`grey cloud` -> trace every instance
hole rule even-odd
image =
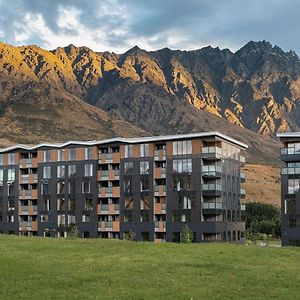
[[[59,28],[57,22],[60,7],[69,8],[77,8],[80,12],[80,22],[90,29],[102,28],[107,32],[107,39],[111,46],[128,45],[129,41],[147,40],[149,45],[159,48],[171,46],[167,44],[169,32],[185,39],[185,42],[194,45],[213,44],[222,47],[229,45],[240,47],[250,40],[267,40],[274,44],[277,44],[285,50],[293,49],[300,54],[300,43],[297,38],[300,21],[299,17],[300,7],[297,0],[254,0],[250,1],[232,0],[151,0],[42,0],[14,0],[6,1],[0,0],[0,9],[2,13],[0,20],[0,30],[5,33],[4,38],[6,42],[15,43],[14,38],[16,30],[14,22],[20,20],[25,12],[30,12],[34,14],[41,14],[48,27],[54,32],[58,34],[63,30],[70,35],[77,33],[72,30],[68,32],[64,29]],[[119,34],[112,31],[119,28],[128,29],[125,34]],[[178,45],[181,49],[189,48],[187,44]],[[44,39],[40,36],[36,36],[37,43]]]

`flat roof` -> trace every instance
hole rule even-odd
[[[276,133],[276,136],[279,138],[300,138],[300,132],[286,132],[282,133]]]
[[[89,141],[68,141],[64,143],[42,143],[34,145],[17,144],[13,146],[5,148],[0,149],[0,153],[10,152],[18,149],[25,150],[35,150],[43,147],[58,148],[62,148],[71,145],[78,145],[89,146],[100,145],[119,142],[120,143],[130,144],[139,143],[143,143],[159,141],[163,141],[183,139],[198,138],[214,138],[218,140],[223,140],[231,143],[243,149],[247,149],[248,145],[226,135],[216,131],[211,132],[194,133],[186,134],[168,135],[160,136],[156,136],[133,138],[126,138],[118,137],[109,139]]]

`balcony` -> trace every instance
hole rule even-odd
[[[28,168],[37,168],[37,163],[38,165],[37,158],[29,158],[27,159],[20,159],[19,164],[19,168],[23,169]]]
[[[166,214],[166,204],[164,203],[155,203],[154,206],[154,214]]]
[[[109,177],[109,171],[107,170],[101,170],[99,171],[98,172],[98,181],[107,181]]]
[[[115,222],[111,221],[102,221],[98,222],[98,229],[101,231],[113,231],[113,226],[114,224],[113,223]]]
[[[211,178],[221,178],[222,172],[222,170],[220,166],[210,165],[205,165],[203,166],[202,167],[202,177]]]
[[[166,222],[164,221],[155,221],[155,232],[165,232],[166,230]]]
[[[282,168],[281,171],[281,175],[299,175],[300,173],[300,168]]]
[[[101,164],[114,163],[112,162],[119,163],[120,161],[120,153],[101,153],[103,154],[99,154],[99,161],[98,159],[99,164]]]
[[[220,202],[203,202],[202,205],[202,209],[205,210],[223,210],[225,207],[224,203]]]
[[[208,160],[218,160],[222,158],[222,148],[218,147],[203,147],[202,150],[202,158]]]
[[[289,147],[285,148],[282,148],[280,152],[282,162],[283,161],[289,162],[292,161],[300,161],[300,149],[296,148]]]
[[[32,231],[37,231],[37,221],[23,221],[19,222],[19,231],[27,231],[25,230]]]
[[[37,199],[38,197],[37,189],[32,189],[34,190],[23,190],[19,191],[19,199],[23,200],[30,199]]]
[[[19,215],[28,215],[28,206],[19,206]]]
[[[166,151],[165,149],[161,149],[159,150],[155,150],[154,153],[154,160],[157,161],[165,161],[166,159]]]
[[[221,184],[203,184],[202,187],[202,195],[205,196],[221,196],[222,194],[223,188]]]
[[[22,176],[22,173],[19,177],[19,183],[22,184],[30,184],[37,183],[38,181],[38,175],[36,174],[23,174]]]
[[[164,185],[159,185],[155,186],[154,192],[155,196],[165,196],[166,194],[166,186]]]
[[[240,182],[243,183],[246,181],[246,177],[245,173],[242,173],[241,171],[240,176]]]
[[[166,178],[166,168],[155,167],[154,170],[154,178],[157,179],[162,178]]]

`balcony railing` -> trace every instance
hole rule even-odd
[[[204,165],[202,168],[202,176],[209,177],[217,177],[221,176],[222,168],[220,166],[210,165]]]
[[[109,205],[107,204],[101,204],[100,208],[101,206],[101,211],[109,211]]]
[[[281,174],[284,175],[289,175],[300,174],[300,168],[282,168],[281,170]]]
[[[218,147],[203,147],[202,150],[202,155],[203,159],[212,159],[210,160],[217,159],[217,160],[221,159],[222,155],[222,148]]]
[[[154,160],[165,160],[166,158],[166,150],[164,149],[158,149],[160,150],[155,150],[154,153]]]
[[[300,153],[300,149],[296,148],[281,148],[281,155],[299,155]]]
[[[202,186],[202,190],[205,191],[223,191],[222,185],[220,184],[203,184]]]
[[[222,209],[224,208],[224,204],[219,202],[203,202],[202,205],[202,209]]]

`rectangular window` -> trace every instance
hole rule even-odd
[[[125,162],[124,165],[124,172],[126,175],[133,174],[133,162]]]
[[[0,186],[3,186],[3,169],[0,169]]]
[[[147,161],[143,161],[145,162],[140,162],[140,174],[149,174],[149,162]]]
[[[43,178],[48,179],[46,178],[51,178],[51,166],[44,166],[43,169]]]
[[[86,147],[85,150],[85,158],[86,160],[93,159],[93,148],[91,147]]]
[[[57,210],[60,211],[65,210],[65,198],[58,198],[57,201]]]
[[[300,179],[288,179],[288,194],[294,194],[299,191],[300,183]]]
[[[129,158],[133,156],[133,145],[125,145],[125,158]]]
[[[15,153],[8,153],[8,165],[14,165],[15,163]]]
[[[65,192],[65,181],[63,180],[58,180],[57,185],[57,194],[64,194]]]
[[[63,157],[63,149],[58,149],[57,152],[57,161],[63,161],[64,160]]]
[[[68,154],[69,158],[69,162],[70,161],[76,160],[76,148],[70,148]]]
[[[93,210],[93,199],[91,198],[86,198],[85,201],[85,210],[89,210],[89,211]]]
[[[71,177],[75,177],[76,175],[76,165],[69,165],[68,168],[68,176]]]
[[[88,215],[82,215],[82,222],[90,222],[90,216]]]
[[[173,142],[173,155],[187,155],[192,154],[192,142],[191,140],[188,140],[184,141],[177,141]]]
[[[176,173],[192,173],[192,159],[184,159],[180,160],[173,160],[173,172]]]
[[[3,165],[3,154],[0,154],[0,165]]]
[[[11,182],[15,180],[15,168],[8,168],[8,181]]]
[[[76,192],[76,181],[73,179],[69,181],[68,184],[68,194],[75,194]]]
[[[41,193],[42,195],[46,195],[49,194],[48,183],[48,182],[49,181],[45,180],[47,182],[43,182],[42,180],[41,185]]]
[[[69,199],[68,202],[68,210],[71,211],[75,211],[76,209],[76,203],[75,199]]]
[[[59,178],[63,178],[65,175],[65,166],[57,166],[57,177]]]
[[[141,157],[148,157],[149,155],[149,144],[141,144],[140,147],[140,153]]]
[[[51,150],[44,150],[44,162],[51,162]]]
[[[89,181],[86,181],[82,182],[82,193],[90,193],[90,182]]]
[[[88,177],[93,176],[93,164],[85,164],[85,177]]]
[[[63,227],[65,226],[65,215],[57,215],[57,225]]]

